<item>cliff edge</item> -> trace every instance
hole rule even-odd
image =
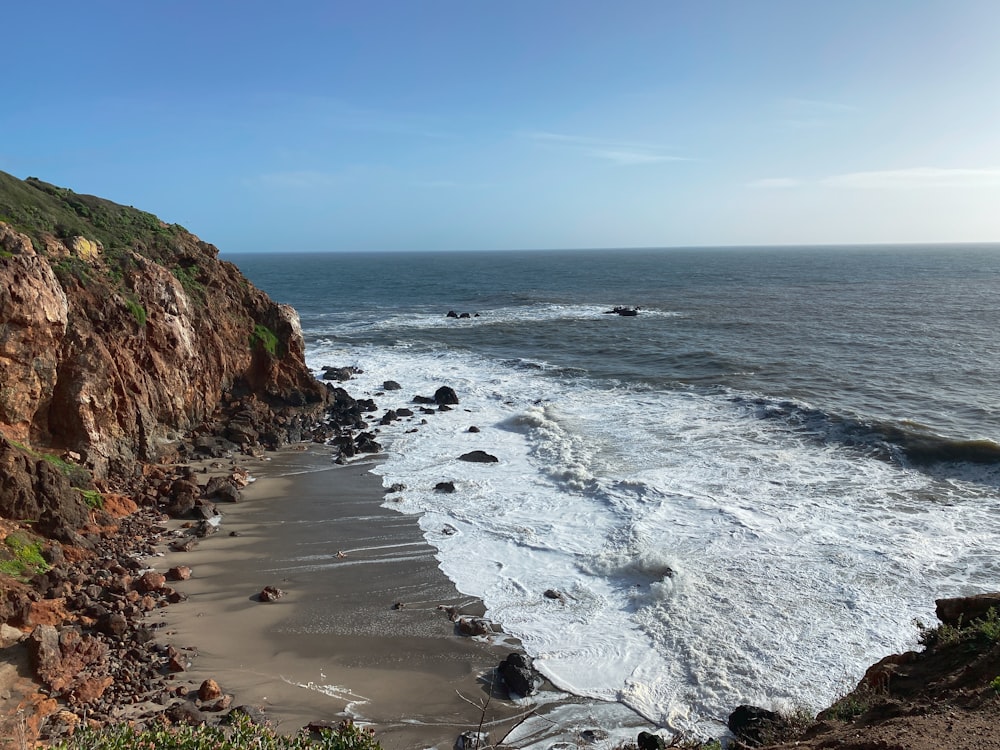
[[[124,480],[135,473],[137,462],[155,461],[174,450],[179,436],[212,420],[237,403],[273,414],[276,431],[261,442],[287,442],[289,420],[321,413],[330,392],[312,377],[304,363],[304,346],[297,315],[290,307],[275,303],[243,277],[235,266],[218,259],[218,250],[175,224],[167,224],[148,213],[29,178],[23,181],[0,172],[0,435],[30,448],[69,457],[100,479]]]

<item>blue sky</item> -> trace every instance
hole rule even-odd
[[[228,251],[417,250],[910,242],[1000,241],[1000,1],[798,0],[521,1],[251,1],[72,1],[11,3],[4,11],[5,84],[0,92],[0,170],[44,180],[152,211]]]

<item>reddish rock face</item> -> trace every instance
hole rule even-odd
[[[136,461],[155,460],[168,449],[173,434],[187,432],[235,403],[278,415],[291,408],[319,411],[328,399],[327,389],[314,379],[304,365],[304,344],[297,316],[290,307],[277,304],[248,282],[232,264],[218,260],[216,248],[179,229],[160,247],[144,252],[122,251],[110,260],[97,244],[75,237],[69,246],[49,236],[41,254],[27,237],[0,221],[0,373],[0,434],[58,454],[67,449],[78,453],[97,478],[132,475]],[[267,328],[278,344],[267,347],[255,333]]]

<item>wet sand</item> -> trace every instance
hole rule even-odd
[[[170,552],[153,562],[159,569],[181,564],[192,567],[192,579],[176,585],[190,600],[165,610],[161,641],[198,649],[188,671],[177,675],[178,683],[196,686],[212,677],[241,704],[261,705],[282,731],[293,732],[311,721],[351,717],[373,725],[384,748],[452,747],[458,734],[477,727],[483,714],[475,705],[487,700],[492,669],[509,651],[501,645],[458,635],[440,605],[458,607],[471,614],[482,613],[481,603],[459,593],[441,571],[414,518],[380,507],[384,496],[379,478],[369,473],[373,463],[336,466],[323,448],[289,449],[269,455],[271,461],[239,460],[259,480],[245,489],[243,503],[218,506],[224,514],[220,530],[187,553]],[[484,716],[494,742],[500,738],[528,708],[493,696]],[[282,589],[287,595],[273,603],[258,602],[255,596],[268,584]]]

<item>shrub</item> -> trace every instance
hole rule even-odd
[[[9,534],[4,541],[7,551],[11,555],[12,559],[0,561],[0,572],[17,577],[24,577],[30,574],[46,572],[50,567],[41,555],[41,543],[28,541],[18,534]]]
[[[125,301],[126,305],[138,324],[140,328],[144,327],[147,319],[147,314],[143,306],[136,300],[134,298],[128,297]]]
[[[85,729],[55,746],[56,750],[130,750],[138,748],[155,748],[159,750],[248,750],[252,749],[271,750],[382,750],[371,730],[359,727],[347,720],[336,730],[324,730],[316,740],[303,733],[292,736],[279,735],[272,727],[254,724],[245,714],[235,713],[229,727],[207,725],[170,727],[158,726],[139,728],[119,724],[97,731]]]
[[[944,624],[931,628],[926,626],[918,620],[914,621],[919,631],[919,640],[925,647],[945,646],[981,638],[994,643],[1000,642],[1000,612],[995,608],[990,608],[985,617],[964,623],[960,620],[956,626]]]
[[[93,490],[86,490],[79,488],[74,488],[80,493],[88,507],[95,509],[103,509],[103,495],[99,491]]]
[[[259,347],[263,348],[268,354],[273,357],[277,355],[280,343],[277,335],[266,326],[259,323],[255,325],[253,332],[250,337],[250,343],[251,349]]]

